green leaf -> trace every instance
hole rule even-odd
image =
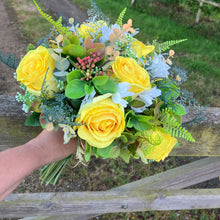
[[[72,80],[69,84],[68,82],[65,92],[65,96],[71,99],[77,99],[82,97],[85,96],[86,92],[85,93],[85,88],[86,82],[78,79],[76,79]]]
[[[136,138],[135,137],[132,133],[127,132],[123,132],[121,136],[122,136],[122,135],[126,137],[128,143],[130,143],[130,144],[135,142]]]
[[[173,112],[174,112],[175,115],[179,115],[179,116],[187,114],[186,110],[184,106],[175,102],[173,102],[171,106],[169,107],[171,107]]]
[[[133,127],[133,123],[131,118],[129,118],[127,122],[126,127],[131,128]]]
[[[27,52],[31,51],[29,50],[34,50],[35,48],[33,44],[29,43],[27,49],[26,53]]]
[[[96,86],[102,86],[106,84],[108,80],[108,76],[97,76],[99,77],[94,77],[92,80],[93,85]]]
[[[120,149],[120,155],[119,155],[126,163],[130,163],[129,162],[131,156],[129,152],[128,152],[126,148],[126,150],[124,149]]]
[[[80,107],[82,100],[80,99],[70,99],[70,102],[74,108],[78,110]],[[77,112],[78,112],[78,111],[77,110]]]
[[[123,143],[127,143],[128,141],[127,137],[126,136],[122,134],[120,137],[120,139]]]
[[[132,100],[132,96],[127,96],[129,97],[125,97],[125,100],[130,104]]]
[[[27,126],[41,126],[40,123],[39,119],[40,115],[40,113],[33,112],[30,116],[26,119],[24,124]]]
[[[105,158],[111,158],[110,153],[112,148],[116,147],[115,146],[114,141],[112,144],[105,148],[95,148],[97,149],[96,152],[97,155],[102,157]]]
[[[139,108],[145,106],[145,103],[139,100],[135,100],[131,101],[130,105],[135,108]]]
[[[131,128],[134,126],[133,123],[132,119],[130,118],[129,117],[126,125],[126,127]]]
[[[116,146],[113,147],[110,151],[110,158],[117,158],[120,154],[120,147],[116,145]]]
[[[116,94],[117,88],[115,84],[112,80],[108,79],[106,83],[105,84],[100,86],[94,85],[96,90],[99,92],[97,93],[103,94],[110,93],[114,94],[115,92]]]
[[[139,131],[143,131],[148,130],[152,128],[152,126],[148,121],[153,117],[147,116],[138,115],[134,117],[133,116],[132,121],[133,125],[135,129]]]
[[[90,146],[86,141],[86,147],[84,153],[86,163],[87,162],[90,160],[92,152],[92,146]]]
[[[85,86],[85,91],[87,95],[91,94],[94,90],[94,87],[90,84],[88,85],[87,83]]]
[[[70,45],[66,45],[63,49],[62,54],[71,56],[76,57],[84,58],[86,54],[86,52],[85,48],[79,45],[69,44]]]
[[[72,33],[69,37],[70,42],[71,44],[80,45],[80,41],[78,36],[76,35],[72,35]]]
[[[67,83],[69,83],[73,80],[76,79],[80,79],[85,76],[81,73],[81,70],[75,70],[71,72],[67,75],[66,79],[67,77]]]

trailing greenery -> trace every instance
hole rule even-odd
[[[187,40],[188,39],[182,39],[180,40],[174,40],[163,42],[164,43],[159,43],[155,40],[154,39],[153,44],[155,47],[155,51],[159,53],[166,51],[166,50],[170,49],[170,47],[176,44],[181,43]]]
[[[174,137],[180,137],[187,140],[188,141],[195,142],[195,140],[192,136],[186,129],[181,126],[181,123],[177,122],[177,119],[173,116],[172,115],[172,110],[171,112],[169,108],[165,108],[167,109],[163,109],[161,115],[161,120],[165,130],[166,130]]]
[[[0,62],[1,62],[10,67],[14,69],[16,69],[19,64],[20,60],[20,58],[15,55],[11,53],[7,54],[4,54],[1,50],[0,52]]]
[[[122,29],[122,24],[124,16],[126,12],[126,8],[125,7],[121,13],[120,13],[118,18],[116,22],[116,24],[118,24]]]
[[[35,0],[33,0],[33,1],[42,17],[45,19],[55,27],[59,33],[64,35],[70,30],[67,28],[62,26],[60,18],[58,21],[54,21],[52,17],[41,10],[41,9],[38,5]]]

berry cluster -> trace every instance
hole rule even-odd
[[[82,59],[78,57],[77,59],[78,63],[76,63],[76,66],[84,71],[85,71],[85,77],[81,78],[81,80],[82,80],[86,79],[87,81],[92,79],[95,76],[100,76],[105,74],[102,70],[102,69],[95,66],[95,64],[101,60],[102,59],[101,54],[100,52],[94,52],[90,51],[90,56],[87,56]]]

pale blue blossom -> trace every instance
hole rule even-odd
[[[92,103],[93,99],[94,98],[96,94],[95,90],[93,90],[93,92],[87,95],[85,95],[84,99],[82,101],[80,108],[84,105],[88,103]]]
[[[116,28],[120,29],[119,25],[115,24],[110,27],[112,28],[110,28],[106,26],[102,26],[101,30],[102,32],[102,37],[100,38],[100,42],[103,43],[104,43],[109,40],[109,36],[113,33],[113,29]]]
[[[27,112],[28,114],[29,110],[30,107],[24,103],[23,102],[22,109],[26,114]]]
[[[139,94],[137,98],[137,100],[139,100],[146,104],[144,106],[139,108],[135,108],[131,106],[132,110],[137,113],[139,113],[143,112],[146,108],[147,107],[153,104],[153,100],[156,96],[157,97],[161,95],[161,90],[156,88],[157,87],[153,87],[151,90],[147,91],[145,91]]]
[[[154,78],[164,78],[168,76],[169,74],[168,69],[169,71],[170,67],[168,64],[167,65],[164,59],[163,61],[163,57],[160,53],[159,55],[155,55],[155,56],[150,66],[145,69],[148,70],[151,77]]]
[[[69,30],[75,33],[76,35],[76,30],[74,24]]]
[[[122,105],[124,107],[126,107],[128,103],[127,101],[122,98],[124,98],[129,96],[133,96],[134,94],[133,92],[127,91],[131,88],[130,87],[128,82],[121,82],[123,83],[118,83],[117,86],[117,91],[116,93],[112,95],[112,100],[114,103]]]

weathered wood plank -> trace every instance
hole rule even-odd
[[[29,217],[25,217],[19,220],[88,220],[94,217],[98,216],[99,215],[89,214],[79,214],[81,215],[77,214],[73,214],[75,215],[71,215],[65,216],[67,215],[63,216],[65,215],[59,216],[45,216]]]
[[[25,194],[12,194],[6,198],[4,202],[0,203],[0,217],[14,217],[43,216],[43,215],[50,216],[72,215],[76,214],[79,215],[83,213],[86,214],[94,214],[98,213],[102,214],[106,213],[129,212],[156,210],[172,210],[193,209],[216,208],[220,208],[220,189],[192,189],[188,190],[149,190],[130,192],[117,191],[95,192],[78,192],[56,193]]]
[[[206,158],[172,169],[152,176],[148,177],[142,179],[116,188],[111,190],[115,190],[132,191],[136,190],[155,189],[180,189],[184,188],[203,182],[220,176],[220,157],[209,157],[211,158]]]
[[[179,142],[180,142],[179,146],[172,151],[170,155],[177,156],[220,156],[220,136],[218,135],[220,132],[220,108],[207,108],[204,113],[207,118],[206,122],[194,127],[190,128],[190,131],[195,138],[197,143],[190,143],[180,139]],[[1,131],[0,136],[1,143],[0,144],[0,150],[3,150],[7,148],[23,144],[30,140],[32,138],[36,136],[41,130],[41,128],[32,127],[24,126],[24,121],[27,116],[21,109],[21,104],[16,102],[15,98],[13,97],[1,95],[0,98],[0,127]]]
[[[39,127],[35,127],[25,126],[24,123],[25,119],[24,118],[20,118],[10,117],[12,118],[5,117],[1,117],[0,115],[0,131],[1,129],[0,136],[0,151],[4,150],[8,148],[16,146],[21,145],[27,142],[31,139],[35,137],[39,134],[42,129]]]
[[[189,142],[183,139],[179,138],[178,137],[179,145],[179,146],[175,148],[171,151],[170,156],[216,156],[220,156],[220,127],[207,127],[198,125],[192,127],[188,129],[196,141],[195,143]]]
[[[0,151],[5,149],[23,144],[39,134],[42,129],[39,127],[34,127],[26,126],[25,127],[24,122],[27,117],[27,113],[26,115],[22,110],[22,104],[17,102],[14,97],[10,96],[2,95],[0,97],[0,131],[1,129],[0,136]]]

